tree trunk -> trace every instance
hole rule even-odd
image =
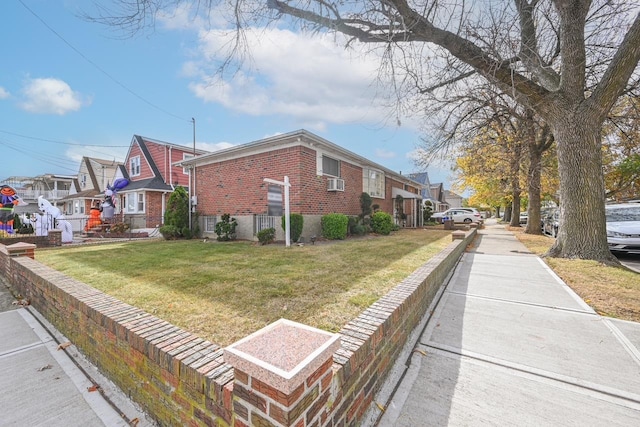
[[[613,257],[608,248],[606,233],[604,187],[600,134],[600,123],[592,119],[586,114],[566,113],[571,110],[567,108],[563,114],[560,110],[551,124],[557,144],[558,165],[560,180],[560,222],[559,233],[555,243],[549,250],[547,255],[555,257],[588,259],[617,264],[617,260]]]
[[[521,141],[517,141],[512,148],[513,149],[510,167],[510,178],[512,189],[512,204],[510,226],[519,227],[521,223],[519,223],[521,207],[521,196],[522,190],[520,186],[520,167],[522,156],[522,149],[523,145]]]
[[[532,234],[542,234],[541,227],[541,180],[542,154],[535,142],[529,145],[529,159],[528,182],[529,205],[528,206],[528,221],[526,227],[525,233]]]

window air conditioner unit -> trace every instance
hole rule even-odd
[[[328,179],[328,186],[327,190],[330,191],[344,191],[344,180],[339,178],[332,178]]]

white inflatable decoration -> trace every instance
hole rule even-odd
[[[57,223],[58,228],[62,229],[62,243],[71,243],[73,240],[73,233],[72,226],[65,218],[60,209],[54,206],[47,200],[40,196],[38,198],[38,204],[40,211],[48,215],[49,219],[43,221],[47,229],[47,234],[40,234],[43,235],[47,235],[49,230],[54,229],[54,223]],[[37,225],[43,226],[36,222]]]
[[[36,236],[48,236],[48,231],[50,227],[50,221],[48,220],[48,216],[43,215],[40,213],[33,213],[30,218]]]

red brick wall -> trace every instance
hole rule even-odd
[[[146,227],[153,228],[163,223],[162,197],[162,193],[156,192],[147,191],[145,194],[145,203],[146,223]],[[165,204],[170,196],[169,192],[165,196]]]
[[[324,214],[336,212],[354,215],[359,213],[359,197],[362,192],[362,171],[360,167],[341,161],[341,174],[345,182],[345,192],[327,192],[327,176],[316,176],[316,151],[302,146],[296,146],[203,166],[197,168],[197,182],[196,191],[198,198],[198,212],[202,215],[219,215],[225,213],[236,215],[263,214],[267,212],[267,195],[268,185],[262,179],[269,178],[281,181],[285,175],[289,176],[290,184],[290,208],[292,213],[313,214]]]

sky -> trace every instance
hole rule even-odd
[[[188,11],[178,10],[159,18],[153,30],[132,36],[79,17],[91,2],[84,0],[3,0],[0,7],[0,180],[15,176],[34,176],[47,173],[77,175],[82,156],[123,161],[134,134],[192,148],[195,132],[196,148],[212,151],[302,129],[307,130],[387,168],[404,174],[423,171],[413,160],[422,140],[415,118],[395,116],[387,106],[388,96],[384,87],[375,84],[379,61],[376,57],[345,49],[338,39],[326,36],[295,33],[284,27],[249,34],[247,40],[251,48],[251,57],[239,71],[221,81],[211,78],[223,57],[224,24],[213,22],[213,30],[207,30],[200,20],[189,16]],[[445,181],[445,188],[450,188],[451,173],[445,165],[434,165],[427,169],[432,183]]]

